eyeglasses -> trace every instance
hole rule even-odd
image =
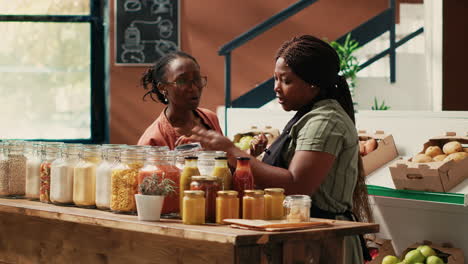
[[[191,80],[183,79],[177,79],[176,81],[172,82],[165,82],[165,84],[173,84],[177,86],[179,88],[187,88],[193,84],[194,85],[199,88],[204,88],[207,84],[207,77],[205,76],[197,78]]]

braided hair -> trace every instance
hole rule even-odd
[[[313,85],[318,86],[320,90],[315,101],[326,99],[335,99],[347,113],[351,120],[355,123],[354,107],[352,99],[346,79],[338,74],[340,70],[340,60],[336,51],[328,43],[313,36],[307,35],[302,35],[285,42],[277,52],[275,60],[281,57],[296,75],[307,83]],[[360,221],[373,221],[368,199],[368,195],[361,157],[359,155],[358,162],[358,174],[356,186],[353,193],[353,211]]]
[[[313,36],[307,35],[296,37],[282,44],[276,55],[275,61],[280,57],[282,57],[291,70],[298,76],[307,83],[316,86],[320,88],[319,99],[336,99],[346,112],[353,122],[355,122],[354,109],[349,87],[344,77],[339,75],[340,67],[340,59],[336,52],[328,43]]]
[[[180,51],[169,53],[163,56],[156,61],[155,64],[146,70],[140,80],[140,84],[147,92],[143,96],[143,100],[145,100],[145,97],[148,96],[155,102],[160,102],[167,105],[169,103],[166,97],[157,87],[159,83],[163,83],[167,82],[165,75],[166,75],[167,67],[172,61],[178,58],[186,58],[190,59],[195,62],[195,64],[199,66],[197,60],[192,56],[184,52]]]

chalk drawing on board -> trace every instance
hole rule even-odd
[[[164,38],[170,38],[173,33],[173,25],[171,21],[166,19],[164,20],[163,20],[158,24],[160,36]]]
[[[154,0],[152,7],[151,5],[151,10],[152,14],[156,15],[165,13],[169,13],[172,18],[173,14],[173,7],[169,0]]]
[[[159,53],[160,56],[164,56],[166,54],[177,51],[178,49],[177,44],[171,41],[163,40],[161,40],[156,43],[155,48],[156,52]]]
[[[124,10],[127,12],[137,12],[141,10],[142,6],[140,0],[126,0],[124,4]]]

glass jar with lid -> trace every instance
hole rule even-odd
[[[235,191],[223,190],[225,191],[218,191],[216,201],[216,224],[224,224],[223,219],[239,219],[239,202],[238,193]]]
[[[120,155],[121,151],[125,149],[125,145],[112,145],[108,144],[102,146],[102,155],[103,159],[101,163],[97,166],[96,171],[96,192],[95,196],[96,198],[95,202],[98,209],[105,210],[110,210],[111,184],[111,174],[112,170],[118,163],[120,159]]]
[[[212,175],[215,165],[215,158],[220,157],[226,157],[226,152],[222,151],[199,151],[198,154],[198,167],[200,171],[201,175]]]
[[[265,220],[281,220],[283,219],[285,214],[284,211],[283,202],[285,197],[284,194],[284,189],[282,188],[268,188],[266,189],[265,190],[265,196],[264,194],[265,202]]]
[[[231,171],[228,166],[227,159],[227,157],[219,156],[221,157],[215,157],[215,163],[213,171],[211,175],[217,177],[219,180],[221,186],[221,190],[231,190],[232,184],[232,176]]]
[[[8,195],[9,194],[8,187],[8,178],[9,174],[8,169],[8,162],[7,158],[5,154],[5,150],[6,146],[5,142],[0,142],[0,197],[3,197]]]
[[[147,152],[147,156],[144,167],[140,169],[138,176],[138,183],[142,182],[144,178],[150,176],[154,174],[160,177],[168,178],[174,182],[175,186],[175,192],[165,196],[161,214],[178,214],[180,209],[180,199],[179,195],[180,191],[178,187],[179,187],[180,183],[180,170],[176,167],[174,162],[175,155],[174,151],[160,150],[155,149]]]
[[[183,209],[184,210],[182,220],[184,224],[191,225],[200,225],[205,223],[205,195],[204,191],[196,190],[188,190],[184,192]]]
[[[23,197],[25,193],[26,167],[26,157],[24,153],[25,142],[21,140],[8,140],[6,147],[6,156],[8,163],[8,192],[7,196],[14,197]]]
[[[284,204],[286,211],[286,218],[288,222],[310,222],[310,216],[311,200],[310,196],[306,195],[290,195],[285,197]]]
[[[27,146],[26,155],[26,169],[25,192],[25,198],[32,200],[39,200],[40,184],[40,173],[41,157],[41,153],[44,142],[32,142]]]
[[[179,191],[180,195],[180,212],[182,217],[183,211],[183,201],[184,191],[186,190],[190,190],[190,184],[192,180],[192,176],[196,176],[201,174],[200,173],[198,169],[198,162],[197,164],[198,157],[194,156],[189,156],[185,157],[185,164],[180,177]]]
[[[174,150],[176,154],[175,161],[175,165],[181,170],[182,170],[185,164],[185,157],[190,156],[197,156],[198,152],[202,150],[200,143],[189,143],[191,144],[186,144],[177,146]]]
[[[101,162],[102,156],[102,150],[100,145],[84,145],[81,152],[79,161],[76,165],[74,169],[73,184],[73,200],[74,204],[80,207],[91,208],[95,208],[95,197],[96,171],[97,165]]]
[[[43,145],[42,152],[42,156],[41,160],[42,160],[40,167],[40,192],[39,201],[46,203],[50,203],[50,171],[52,162],[59,157],[60,149],[64,144],[60,142],[48,142]]]
[[[143,167],[146,156],[146,151],[141,148],[127,147],[121,154],[119,162],[111,169],[111,187],[110,210],[117,213],[135,214],[136,210],[135,195],[137,193],[138,183],[137,179],[139,170]]]
[[[64,144],[60,149],[60,157],[53,161],[51,165],[50,172],[50,198],[51,202],[55,204],[62,205],[73,204],[73,195],[74,175],[74,171],[75,167],[79,160],[79,155],[81,152],[82,144]]]
[[[243,219],[258,219],[263,220],[264,218],[264,191],[262,190],[245,190],[242,202],[242,215]]]
[[[219,190],[220,190],[218,180],[216,177],[210,176],[192,176],[192,181],[190,185],[190,190],[201,190],[205,192],[206,206],[205,218],[206,222],[212,223],[216,223],[216,197]]]

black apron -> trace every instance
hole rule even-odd
[[[290,142],[291,138],[290,134],[289,134],[292,127],[298,121],[307,113],[312,110],[313,105],[319,100],[315,100],[315,101],[305,107],[297,112],[293,117],[286,125],[283,130],[281,134],[268,149],[265,150],[265,154],[262,161],[270,165],[283,168],[288,169],[289,165],[284,159],[282,155],[282,151],[284,146]],[[310,212],[310,217],[316,218],[331,219],[336,219],[336,216],[340,215],[344,216],[351,221],[358,221],[354,214],[350,211],[346,211],[342,213],[333,213],[316,207],[312,202],[312,206]],[[364,260],[368,261],[372,260],[364,239],[362,235],[359,235],[360,243],[362,248]]]

